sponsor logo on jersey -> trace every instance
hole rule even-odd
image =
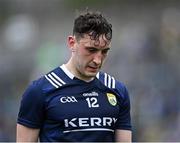
[[[104,118],[96,117],[92,117],[90,118],[80,118],[64,119],[65,128],[66,127],[108,127],[106,126],[110,127],[114,125],[117,120],[116,118],[108,117],[102,117]]]
[[[94,91],[93,92],[87,93],[83,93],[83,96],[85,97],[89,96],[87,97],[94,96],[98,96],[98,93]]]
[[[107,93],[107,97],[110,104],[114,106],[116,106],[117,102],[116,96],[115,95],[111,93]]]
[[[64,96],[66,97],[61,97],[60,100],[61,103],[73,103],[71,102],[75,103],[73,102],[78,102],[76,98],[73,96]]]

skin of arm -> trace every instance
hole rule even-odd
[[[17,130],[16,135],[16,142],[37,142],[38,140],[39,133],[40,129],[36,129],[27,127],[19,124],[17,124],[17,128],[16,132]]]
[[[116,130],[115,133],[115,141],[118,142],[132,142],[132,131],[128,130]]]

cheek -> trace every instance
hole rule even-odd
[[[93,59],[93,54],[86,53],[88,52],[83,49],[80,50],[78,50],[76,54],[76,59],[77,59],[79,64],[85,65],[92,61]]]
[[[76,61],[79,67],[81,67],[81,68],[85,66],[87,62],[87,60],[86,56],[85,56],[81,54],[77,54],[76,57]]]
[[[93,59],[93,55],[91,55],[84,53],[80,53],[77,58],[79,58],[79,61],[80,59],[82,63],[85,63],[91,61]]]
[[[102,61],[105,61],[107,56],[106,54],[102,59]]]

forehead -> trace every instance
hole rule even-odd
[[[107,40],[105,36],[106,35],[100,35],[98,39],[95,39],[95,40],[91,38],[88,34],[84,34],[83,38],[80,38],[79,43],[83,44],[84,46],[99,47],[103,47],[101,48],[106,47],[110,47],[111,41]]]

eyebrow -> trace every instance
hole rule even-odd
[[[99,50],[110,50],[110,47],[108,47],[101,49],[94,47],[90,46],[86,46],[85,48],[90,49],[91,48]]]

